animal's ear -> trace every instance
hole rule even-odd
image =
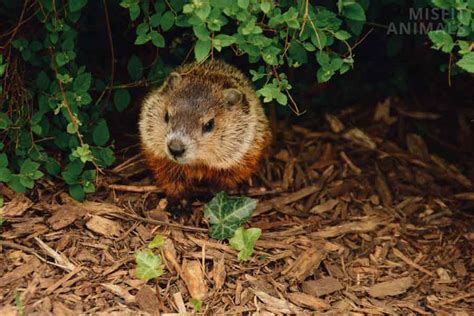
[[[243,96],[242,92],[237,89],[233,88],[228,88],[230,89],[226,89],[223,91],[224,101],[227,105],[231,106],[237,104],[241,102],[243,98]]]
[[[182,77],[179,73],[175,72],[172,72],[167,79],[164,84],[163,87],[164,90],[170,90],[174,88],[181,82],[182,78]]]

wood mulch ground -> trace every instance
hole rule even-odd
[[[371,123],[359,126],[349,119],[349,111],[337,116],[326,115],[326,126],[314,131],[297,125],[280,127],[271,154],[246,190],[247,194],[259,200],[257,210],[247,225],[261,228],[263,232],[251,261],[238,263],[236,252],[225,242],[210,239],[207,234],[207,224],[202,217],[202,202],[193,203],[193,214],[175,219],[165,211],[166,202],[147,174],[140,156],[123,160],[101,177],[97,192],[88,196],[88,201],[82,204],[72,201],[61,184],[43,180],[36,190],[27,195],[15,194],[3,186],[0,191],[7,201],[2,210],[6,221],[0,229],[0,315],[15,315],[19,309],[30,315],[71,315],[79,313],[176,313],[193,312],[190,296],[202,297],[202,312],[206,314],[283,314],[304,312],[337,315],[344,313],[356,314],[470,315],[474,314],[473,231],[474,188],[461,162],[455,167],[433,153],[420,135],[406,133],[405,141],[396,143],[388,134],[395,129],[400,115],[414,119],[435,119],[427,113],[389,113],[387,104],[381,103],[371,111]],[[156,280],[145,282],[135,276],[134,252],[145,247],[157,233],[167,238],[162,254],[167,272]]]

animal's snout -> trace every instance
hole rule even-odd
[[[169,151],[174,158],[178,158],[182,157],[186,150],[184,143],[178,139],[172,139],[167,144]]]

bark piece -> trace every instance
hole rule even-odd
[[[144,285],[146,286],[141,287],[139,291],[137,293],[135,297],[136,301],[139,306],[141,311],[144,311],[151,314],[155,314],[159,313],[160,308],[160,304],[157,297],[155,292],[148,286]]]
[[[324,277],[318,280],[304,281],[302,287],[304,293],[308,294],[313,295],[317,297],[323,296],[337,291],[343,289],[342,285],[337,279],[330,277]]]
[[[368,289],[368,294],[373,297],[377,297],[394,296],[404,293],[412,286],[414,282],[411,277],[403,277],[403,278],[382,282],[374,285]]]
[[[313,310],[326,310],[332,307],[325,301],[308,294],[299,292],[295,292],[293,293],[287,293],[287,295],[286,295],[290,301],[299,306],[312,309]]]
[[[123,230],[121,225],[116,222],[97,215],[92,215],[90,219],[86,222],[86,227],[94,232],[107,237],[119,237]]]
[[[204,275],[199,261],[193,260],[188,260],[190,261],[185,260],[182,265],[182,277],[185,282],[191,297],[201,300],[207,295],[208,288],[205,282]]]

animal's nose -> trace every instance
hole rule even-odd
[[[176,158],[182,157],[186,149],[185,148],[184,144],[180,140],[174,139],[168,142],[168,148],[171,154]]]

